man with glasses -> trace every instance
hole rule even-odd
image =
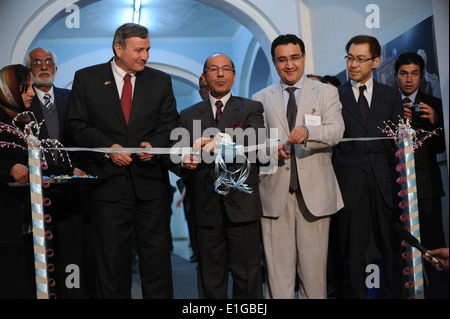
[[[352,141],[340,143],[335,148],[333,163],[343,197],[345,206],[336,216],[338,234],[342,261],[333,261],[334,264],[343,265],[344,274],[336,274],[335,281],[343,277],[344,298],[366,298],[366,265],[374,263],[373,249],[369,251],[369,243],[372,236],[383,261],[384,276],[381,280],[382,294],[386,298],[393,297],[394,273],[393,259],[400,256],[393,251],[391,228],[392,222],[396,222],[400,213],[398,206],[400,200],[396,193],[400,190],[396,181],[398,174],[395,170],[397,162],[395,155],[397,148],[392,139],[382,139],[367,141]],[[346,45],[347,70],[350,80],[339,88],[339,94],[345,126],[344,138],[387,137],[381,130],[390,122],[398,124],[403,115],[403,108],[398,91],[375,81],[372,76],[372,72],[378,65],[380,61],[381,48],[377,39],[371,36],[360,35],[352,38]]]
[[[201,163],[190,159],[184,163],[181,174],[193,189],[195,213],[195,225],[198,249],[198,291],[201,299],[227,299],[229,271],[233,279],[232,298],[241,299],[255,299],[262,298],[262,288],[260,242],[260,219],[262,212],[258,186],[259,180],[257,163],[251,163],[249,174],[245,182],[252,191],[252,194],[236,189],[225,195],[217,193],[214,185],[217,179],[214,160],[203,157]],[[256,136],[258,128],[264,128],[263,109],[261,103],[232,95],[231,91],[236,75],[233,62],[225,54],[214,54],[206,60],[202,77],[210,91],[208,98],[180,112],[180,126],[188,130],[190,134],[191,144],[195,150],[202,148],[202,154],[212,151],[217,147],[216,140],[218,136],[209,137],[205,130],[222,134],[229,128],[241,129],[243,133]],[[234,172],[246,164],[237,159],[226,163],[228,171]],[[201,130],[202,137],[194,137],[196,129]],[[201,128],[196,128],[196,122],[201,122]]]
[[[267,269],[266,298],[288,299],[294,296],[296,273],[300,280],[299,298],[309,298],[322,299],[327,297],[327,288],[326,275],[330,216],[344,206],[331,161],[332,148],[343,135],[344,127],[338,93],[335,87],[307,78],[304,71],[306,56],[304,42],[295,35],[288,34],[280,36],[273,41],[271,51],[273,61],[281,81],[262,90],[254,95],[253,99],[263,103],[266,127],[270,131],[275,129],[278,135],[270,138],[278,138],[283,144],[279,146],[277,157],[278,166],[275,172],[270,172],[261,176],[260,192],[263,209],[262,228],[264,250]]]
[[[46,227],[53,232],[54,239],[49,241],[49,245],[55,252],[55,256],[50,260],[55,266],[55,272],[51,274],[56,283],[52,290],[59,299],[74,298],[85,298],[87,290],[85,286],[84,276],[89,271],[83,267],[83,225],[82,214],[87,210],[82,199],[83,189],[74,184],[56,184],[45,190],[45,196],[50,198],[53,204],[46,208],[46,213],[51,215],[53,222]],[[28,52],[25,58],[25,63],[31,70],[34,76],[34,83],[33,87],[36,94],[33,99],[29,110],[33,113],[38,123],[42,123],[38,139],[56,139],[65,146],[69,146],[73,143],[65,127],[65,122],[70,95],[70,90],[62,88],[55,87],[53,83],[58,69],[56,56],[53,51],[47,48],[35,48]],[[67,160],[61,160],[57,151],[52,155],[47,153],[45,157],[49,169],[43,170],[43,174],[47,176],[56,175],[75,175],[84,176],[84,172],[76,167],[79,163],[79,154],[70,154],[72,168]],[[67,276],[66,267],[71,264],[80,266],[83,285],[78,289],[70,289],[64,284]]]

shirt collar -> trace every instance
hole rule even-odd
[[[302,89],[305,79],[305,75],[304,73],[298,82],[291,86],[298,88],[298,89]],[[291,87],[289,85],[284,82],[285,81],[280,80],[282,89],[284,91],[287,87]]]
[[[363,85],[366,85],[366,89],[369,94],[371,94],[373,89],[373,78],[372,76],[363,84],[362,84],[353,80],[350,80],[352,87],[358,89],[359,91],[359,87]]]
[[[228,94],[223,97],[219,99],[214,98],[210,93],[209,95],[209,99],[213,107],[215,107],[215,104],[217,100],[218,100],[222,101],[224,108],[226,104],[227,103],[231,96],[231,92],[228,93]]]
[[[111,65],[113,73],[119,78],[123,80],[124,76],[128,73],[126,72],[118,66],[117,65],[115,62],[115,58],[111,61]],[[133,76],[136,74],[134,73],[130,73],[131,76]]]
[[[408,98],[414,103],[414,102],[416,99],[416,97],[418,93],[418,89],[415,90],[417,91],[414,91],[411,95],[407,96],[406,97],[400,89],[398,90],[401,92],[401,96],[402,100],[407,97]]]
[[[55,98],[54,96],[54,92],[53,85],[49,88],[51,89],[47,92],[44,92],[42,91],[36,87],[34,87],[35,91],[36,94],[40,101],[44,103],[44,98],[45,94],[49,93],[51,95],[51,99],[53,102]]]

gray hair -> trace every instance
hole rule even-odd
[[[31,65],[31,53],[37,49],[41,49],[45,51],[46,51],[51,54],[53,62],[54,62],[55,66],[57,65],[57,58],[54,52],[50,49],[41,47],[38,47],[33,49],[29,51],[28,51],[25,57],[25,66],[30,67]]]
[[[113,44],[112,42],[112,47],[114,55],[116,55],[116,53],[114,47],[115,44],[118,44],[125,48],[125,43],[128,38],[134,37],[138,37],[144,39],[145,39],[149,37],[149,33],[147,28],[138,24],[130,23],[126,23],[119,27],[116,31],[114,35]]]

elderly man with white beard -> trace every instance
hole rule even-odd
[[[47,226],[52,232],[54,237],[49,243],[55,254],[51,261],[55,266],[55,270],[51,277],[55,279],[56,285],[53,290],[58,299],[79,298],[85,298],[86,287],[79,287],[82,289],[70,289],[65,284],[67,275],[66,266],[75,264],[79,266],[81,275],[83,272],[83,219],[82,212],[86,210],[86,199],[81,199],[85,190],[82,186],[74,184],[63,184],[59,185],[55,184],[45,190],[45,196],[51,200],[52,204],[45,208],[47,214],[51,214],[52,222]],[[24,64],[30,69],[34,76],[34,90],[36,94],[33,99],[29,111],[33,112],[38,123],[42,123],[38,139],[56,139],[66,147],[74,145],[71,138],[66,132],[65,127],[66,115],[71,91],[63,88],[58,88],[53,85],[57,71],[57,60],[55,55],[49,48],[35,48],[27,53]],[[61,160],[55,150],[54,156],[46,155],[48,169],[42,171],[44,176],[74,175],[86,175],[83,171],[77,168],[80,164],[80,156],[75,152],[69,154],[72,162],[72,166],[65,160]]]

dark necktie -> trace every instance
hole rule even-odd
[[[51,101],[51,95],[48,93],[47,92],[44,96],[44,105],[49,111],[52,108],[53,104]]]
[[[289,92],[289,98],[287,106],[287,110],[286,114],[290,132],[294,129],[296,121],[297,113],[297,105],[294,93],[297,87],[289,87],[285,89]],[[298,175],[297,170],[295,151],[295,146],[293,143],[291,146],[291,152],[290,157],[291,155],[290,186],[289,191],[292,195],[299,187]]]
[[[127,123],[128,125],[132,102],[132,90],[131,79],[131,75],[127,73],[124,77],[124,83],[122,92],[121,101],[123,112]]]
[[[223,104],[222,101],[218,100],[215,104],[217,109],[216,110],[216,123],[218,124],[221,117],[222,113]]]
[[[405,97],[402,101],[403,104],[409,103],[413,102],[407,97]]]
[[[364,92],[367,86],[363,85],[359,87],[360,94],[359,95],[358,101],[358,105],[362,114],[362,115],[364,122],[368,122],[367,121],[369,110],[369,106],[367,100],[364,95]]]

